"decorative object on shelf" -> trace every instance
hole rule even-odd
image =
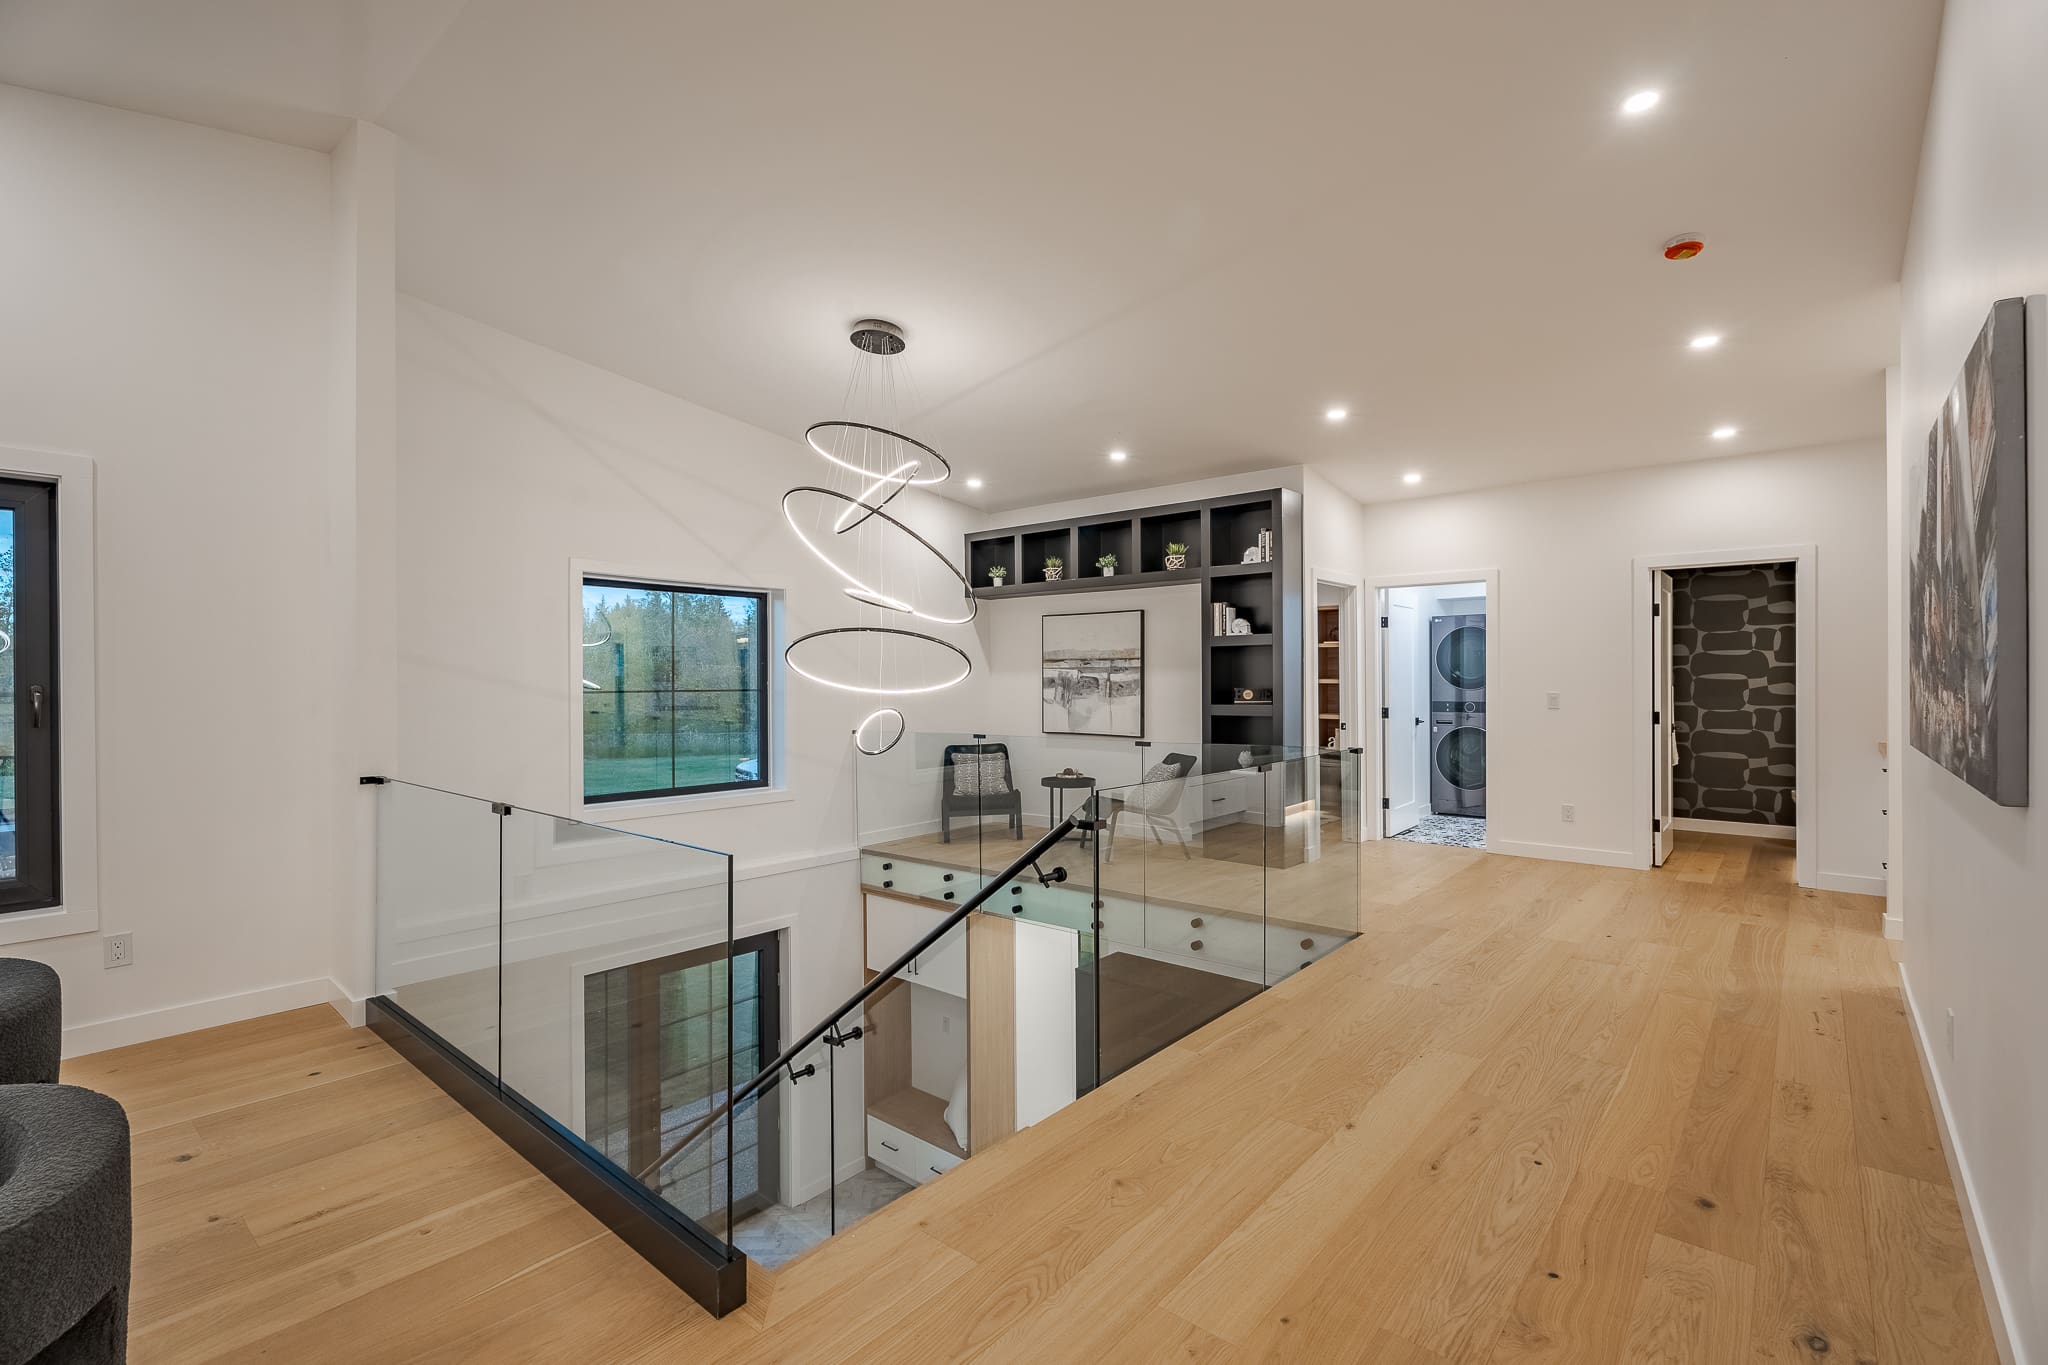
[[[1269,703],[1272,698],[1271,688],[1256,688],[1242,687],[1233,689],[1233,701],[1239,704],[1254,704]]]
[[[1260,548],[1255,545],[1243,551],[1241,563],[1252,564],[1263,562]]]
[[[1043,566],[1045,582],[1056,582],[1061,580],[1063,572],[1063,560],[1056,556],[1046,556]]]
[[[1008,572],[1006,566],[998,564],[990,568],[988,572],[993,586],[1001,587]]]
[[[1263,528],[1258,532],[1257,543],[1260,553],[1258,562],[1271,562],[1273,556],[1274,540],[1273,533],[1270,528]]]
[[[1095,562],[1095,566],[1099,569],[1104,577],[1114,577],[1117,565],[1117,556],[1113,553],[1108,553],[1098,557]]]
[[[1047,734],[1089,734],[1137,738],[1143,735],[1143,609],[1108,612],[1049,614],[1042,618],[1042,729]]]
[[[1169,571],[1177,571],[1185,568],[1187,563],[1186,553],[1188,548],[1185,543],[1171,542],[1165,546],[1164,568]]]
[[[1247,748],[1240,751],[1237,757],[1237,761],[1240,768],[1248,769],[1254,767],[1254,757],[1252,751]]]
[[[2029,805],[2027,478],[2026,300],[2012,297],[1995,303],[1929,433],[1923,479],[1910,481],[1910,524],[1917,529],[1909,564],[1909,732],[1912,745],[2001,806]]]
[[[816,629],[789,642],[784,660],[798,676],[841,690],[878,696],[913,695],[949,688],[969,675],[972,663],[962,649],[934,636],[884,624],[894,612],[939,625],[962,625],[975,618],[976,598],[966,572],[885,509],[907,486],[940,484],[951,476],[951,467],[936,449],[895,428],[898,394],[907,388],[899,357],[908,345],[900,326],[866,318],[853,325],[848,339],[857,352],[843,417],[813,424],[804,432],[805,443],[831,467],[831,486],[799,485],[783,494],[784,517],[798,541],[845,582],[842,591],[857,604],[859,624]],[[864,717],[855,733],[856,747],[869,755],[888,751],[903,735],[904,716],[891,706]],[[999,564],[990,570],[991,582],[1000,587],[1007,568]]]
[[[1212,604],[1212,633],[1219,637],[1233,633],[1232,628],[1233,624],[1238,618],[1234,607],[1230,603],[1218,602]]]
[[[1248,619],[1234,616],[1229,625],[1228,634],[1235,636],[1242,636],[1254,634],[1252,624]]]

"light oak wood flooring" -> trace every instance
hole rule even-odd
[[[1653,874],[1539,862],[1408,843],[1370,844],[1363,937],[1054,1115],[759,1281],[743,1311],[714,1323],[374,1038],[314,1008],[74,1061],[66,1078],[115,1094],[135,1122],[135,1361],[1078,1361],[1687,1362],[1782,1361],[1970,1364],[1994,1359],[1982,1302],[1874,900],[1793,888],[1788,846],[1684,835],[1675,864]]]

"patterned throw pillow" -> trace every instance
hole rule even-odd
[[[962,795],[998,796],[1007,794],[1010,790],[1005,773],[1006,761],[1002,755],[980,755],[962,754],[955,759],[955,793]]]
[[[1160,763],[1148,768],[1140,786],[1132,790],[1126,800],[1126,806],[1135,811],[1153,814],[1167,813],[1177,806],[1180,794],[1176,784],[1181,772],[1174,764]]]

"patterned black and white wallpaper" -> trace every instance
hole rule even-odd
[[[1681,817],[1784,826],[1794,825],[1795,743],[1795,566],[1791,563],[1673,571],[1673,674],[1678,760],[1674,777],[1674,815]]]

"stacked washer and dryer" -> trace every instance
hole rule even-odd
[[[1432,755],[1432,811],[1439,815],[1484,817],[1486,812],[1486,616],[1476,614],[1434,616],[1430,624]]]

